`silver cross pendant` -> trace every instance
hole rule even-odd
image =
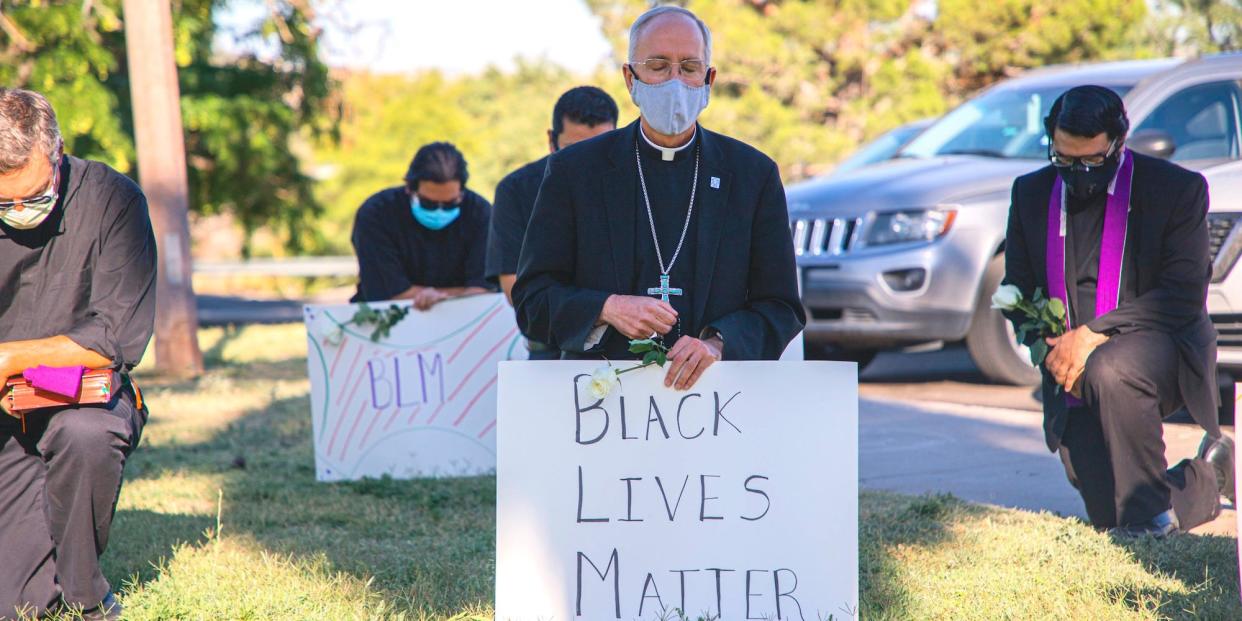
[[[683,290],[679,288],[671,288],[669,282],[671,277],[667,274],[660,274],[660,286],[647,289],[647,295],[659,296],[663,302],[669,302],[669,296],[674,295],[679,296],[683,295]]]

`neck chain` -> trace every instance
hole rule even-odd
[[[635,148],[636,161],[640,183],[658,261],[662,276],[668,276],[680,254],[686,237],[694,207],[701,156],[701,145],[695,145],[695,165],[688,210],[680,237],[674,252],[667,266],[665,266],[655,224],[651,205],[645,183],[640,151],[637,142]]]

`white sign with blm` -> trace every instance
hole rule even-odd
[[[850,619],[856,615],[858,591],[857,488],[857,375],[853,364],[826,362],[721,362],[710,368],[692,390],[679,392],[662,386],[663,370],[652,367],[621,375],[621,385],[599,400],[587,390],[596,362],[501,363],[498,403],[498,448],[496,617],[497,621],[640,619]]]
[[[527,353],[511,309],[501,294],[489,294],[444,301],[424,313],[412,309],[381,338],[371,339],[376,325],[351,322],[361,305],[306,306],[304,312],[308,335],[308,371],[310,376],[316,474],[319,481],[351,480],[388,475],[397,478],[486,474],[495,468],[495,444],[497,363],[503,360],[526,359]],[[374,310],[383,312],[392,306],[409,307],[410,302],[381,302],[368,305]]]

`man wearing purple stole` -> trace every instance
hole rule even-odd
[[[1221,434],[1217,419],[1216,334],[1204,306],[1211,272],[1207,226],[1208,194],[1204,177],[1166,161],[1134,153],[1124,146],[1129,124],[1121,98],[1110,88],[1081,85],[1058,97],[1045,121],[1051,165],[1015,180],[1007,233],[1005,283],[1016,285],[1029,300],[1038,289],[1066,304],[1067,334],[1046,340],[1052,348],[1042,366],[1045,439],[1051,451],[1059,451],[1069,479],[1081,494],[1092,525],[1124,535],[1166,535],[1211,521],[1220,513],[1220,495],[1234,500],[1233,443]],[[1197,455],[1167,469],[1162,421],[1184,406],[1207,433]],[[1008,313],[1017,326],[1026,318]]]

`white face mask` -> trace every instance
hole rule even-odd
[[[0,213],[0,222],[14,229],[21,230],[29,230],[38,227],[49,217],[58,202],[59,168],[57,163],[51,184],[47,191],[35,200],[34,204],[24,203],[20,211],[14,208],[9,208]]]
[[[672,136],[680,134],[690,129],[709,102],[710,87],[707,83],[698,87],[690,87],[679,79],[674,78],[658,84],[647,84],[634,77],[632,81],[631,96],[634,103],[640,110],[642,116],[653,129],[663,135]]]

